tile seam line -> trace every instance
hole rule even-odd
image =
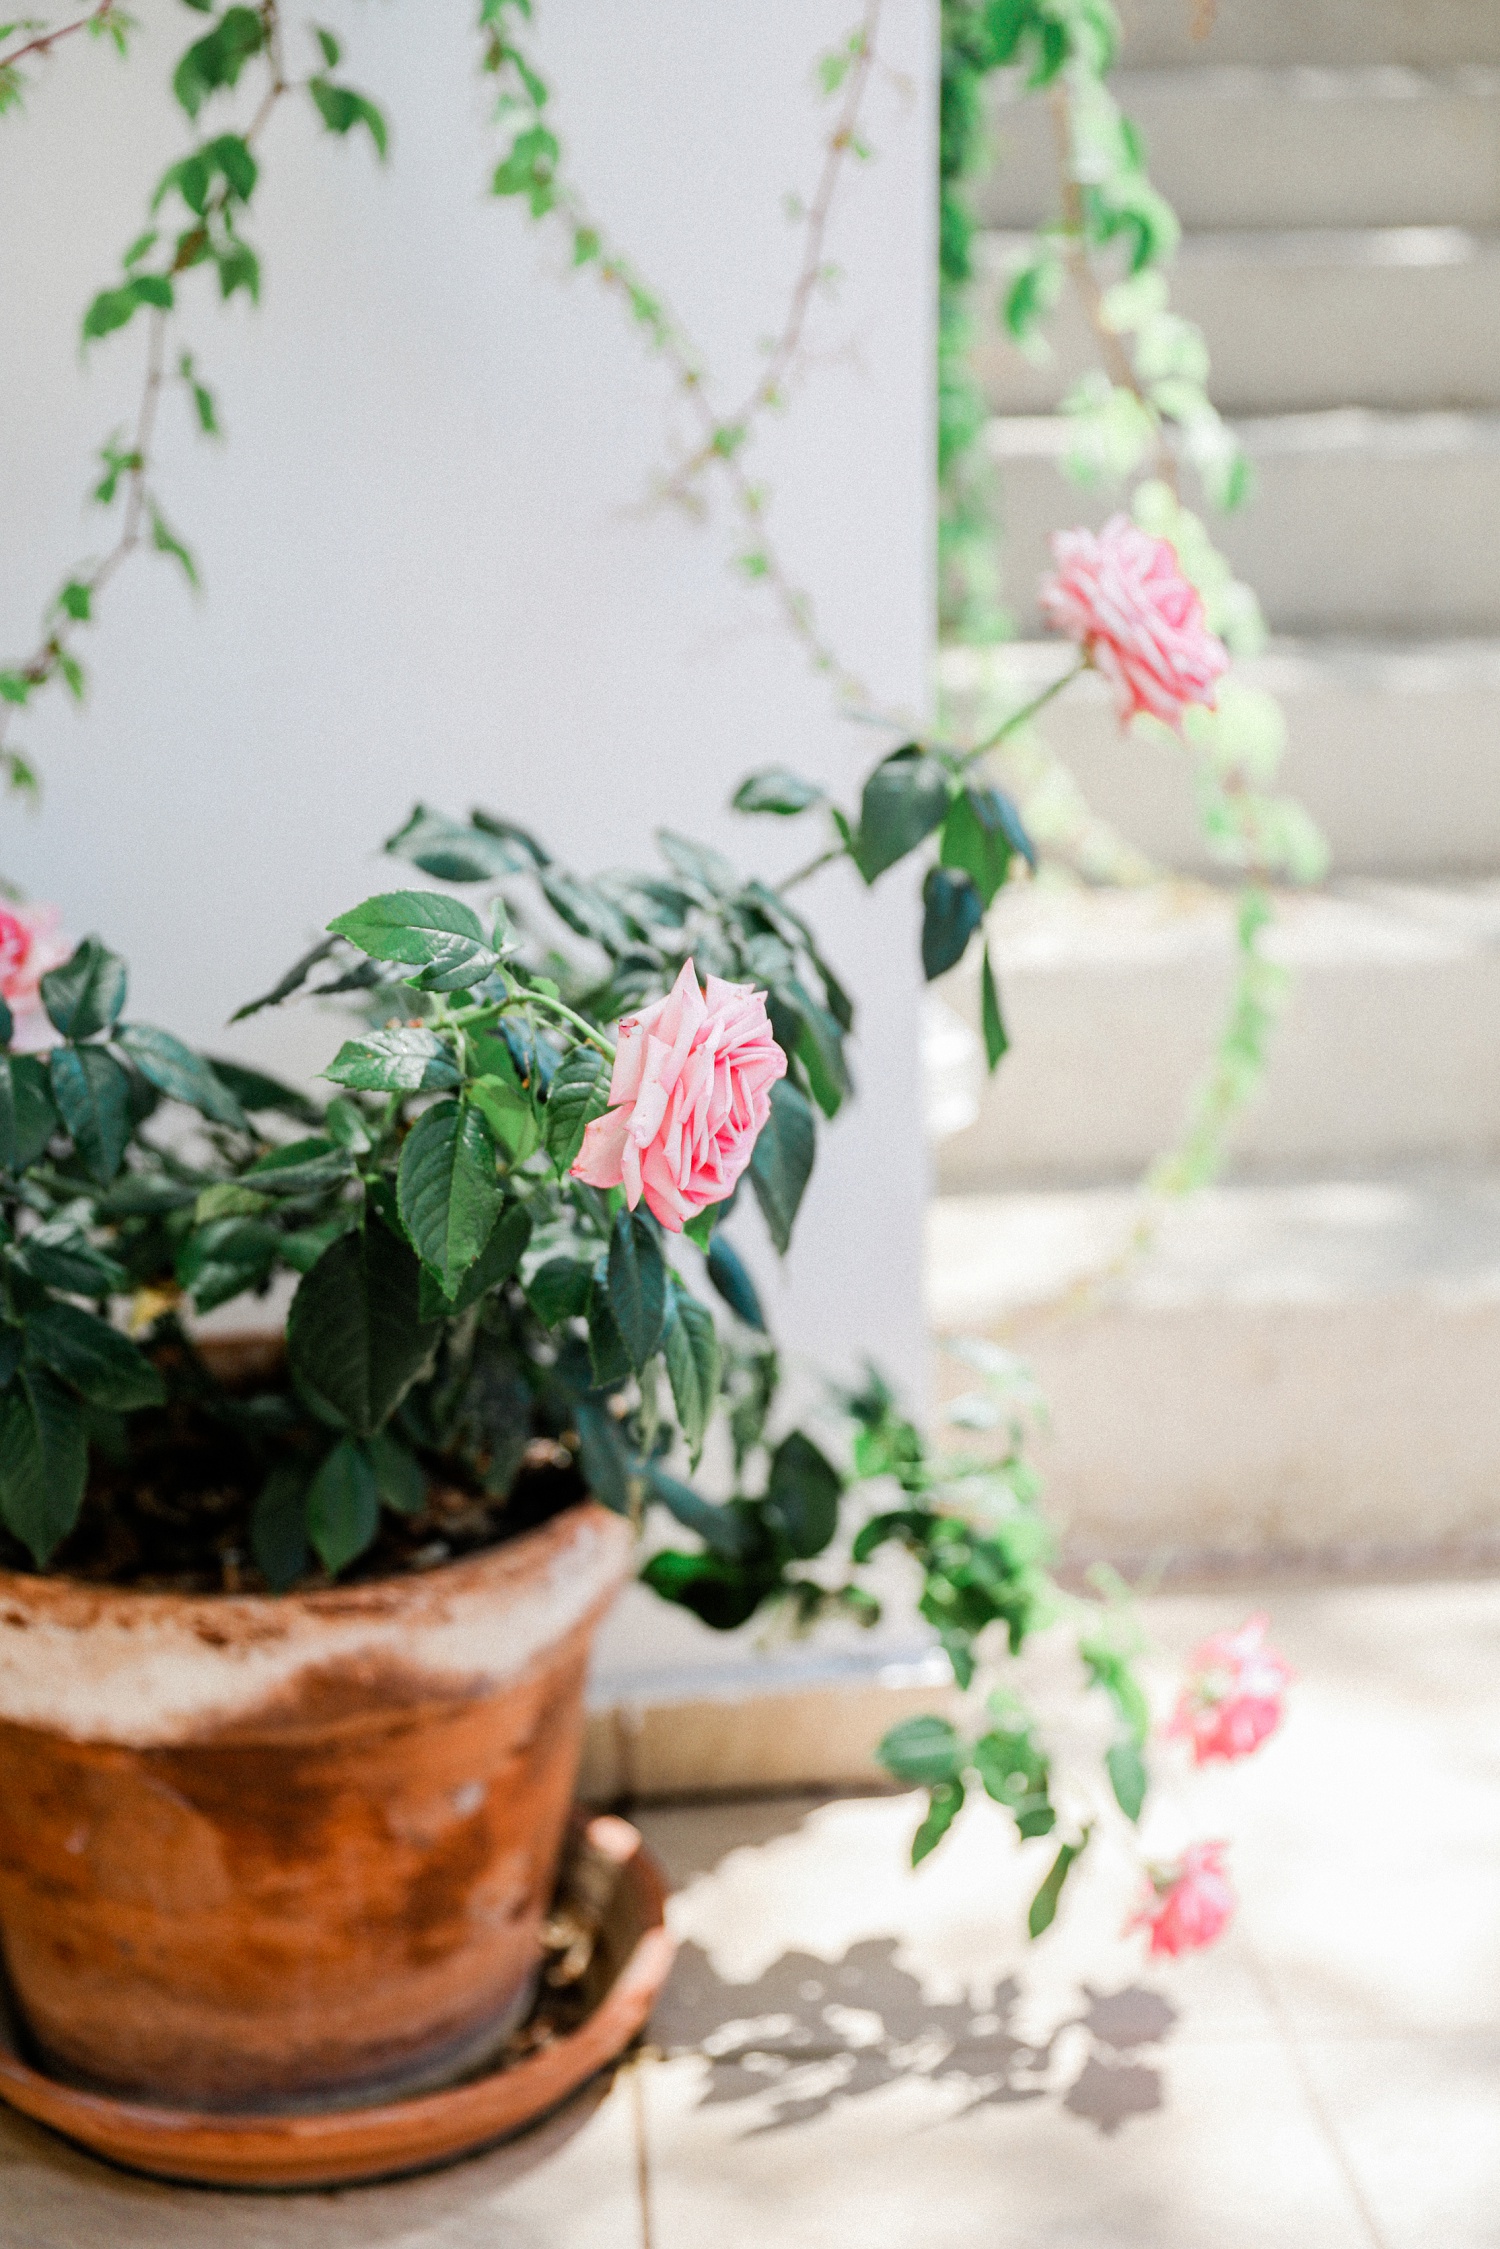
[[[1393,2249],[1393,2245],[1379,2223],[1358,2174],[1339,2134],[1282,2002],[1279,1989],[1256,1945],[1241,1931],[1240,1941],[1267,2009],[1318,2130],[1332,2156],[1372,2249]]]

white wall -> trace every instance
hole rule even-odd
[[[204,572],[201,602],[154,556],[122,573],[82,646],[93,684],[81,716],[55,697],[17,730],[46,777],[40,815],[0,806],[0,869],[131,958],[134,1010],[208,1044],[312,1073],[336,1029],[310,1013],[223,1033],[232,1006],[264,986],[329,916],[393,877],[371,854],[417,796],[460,812],[475,800],[533,823],[584,868],[641,858],[662,819],[779,872],[812,840],[725,815],[731,785],[755,763],[786,762],[851,787],[882,739],[842,719],[759,595],[732,574],[733,526],[641,507],[684,422],[664,371],[591,278],[570,276],[561,240],[481,192],[495,153],[464,6],[340,0],[315,12],[347,38],[346,77],[378,98],[394,120],[391,164],[378,170],[363,139],[333,142],[301,99],[284,105],[268,135],[250,234],[264,252],[265,302],[218,307],[208,273],[189,278],[185,330],[219,396],[228,443],[196,440],[176,399],[164,413],[159,489]],[[537,40],[575,177],[702,343],[729,396],[749,385],[796,269],[800,238],[781,210],[788,189],[812,187],[828,115],[812,94],[812,60],[851,27],[852,0],[770,0],[731,10],[691,0],[539,0]],[[844,280],[816,315],[806,376],[755,462],[776,492],[775,528],[831,636],[883,704],[925,709],[931,613],[931,406],[935,16],[930,0],[889,0],[868,130],[878,154],[849,179],[829,245]],[[79,503],[93,445],[131,414],[146,339],[138,329],[78,355],[77,316],[134,234],[152,183],[187,137],[164,89],[171,60],[200,21],[166,0],[148,0],[130,65],[78,46],[56,59],[22,115],[0,123],[0,653],[27,650],[41,601],[104,529]],[[828,1137],[787,1276],[771,1283],[777,1322],[791,1344],[839,1368],[865,1349],[920,1383],[919,1220],[925,1185],[916,1075],[914,900],[906,880],[865,895],[840,871],[807,896],[860,1002],[860,1105]],[[291,26],[293,65],[311,66],[311,40]]]

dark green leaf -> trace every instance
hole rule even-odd
[[[545,853],[523,832],[497,824],[502,832],[477,822],[465,826],[418,804],[401,830],[387,840],[383,848],[389,854],[406,859],[439,881],[458,883],[491,881],[506,874],[528,871],[545,861]]]
[[[43,1569],[76,1521],[87,1481],[88,1446],[79,1402],[42,1367],[25,1368],[0,1400],[0,1517]]]
[[[1037,1749],[1027,1729],[1012,1730],[998,1729],[983,1735],[975,1744],[971,1758],[989,1796],[1013,1812],[1022,1838],[1050,1833],[1055,1824],[1055,1813],[1048,1797],[1049,1765]]]
[[[940,865],[928,869],[923,888],[924,915],[921,942],[921,955],[925,977],[930,981],[946,973],[961,960],[971,939],[983,923],[983,904],[979,893],[969,876]]]
[[[622,1210],[615,1219],[608,1252],[608,1303],[635,1371],[639,1374],[662,1344],[667,1309],[667,1275],[655,1232],[642,1214]]]
[[[649,1495],[661,1503],[686,1528],[699,1535],[712,1553],[732,1562],[747,1559],[757,1544],[755,1526],[743,1510],[713,1504],[654,1464],[646,1471]]]
[[[472,826],[486,835],[511,844],[522,856],[515,861],[516,871],[521,871],[526,864],[539,868],[550,864],[550,856],[535,836],[527,829],[514,822],[475,807],[470,814]]]
[[[421,1464],[409,1450],[385,1431],[369,1440],[367,1451],[375,1476],[381,1502],[395,1512],[409,1516],[421,1513],[426,1503],[429,1479]]]
[[[912,1785],[930,1786],[959,1777],[967,1760],[963,1744],[951,1722],[940,1716],[925,1713],[900,1722],[886,1733],[875,1752],[877,1759],[896,1780]]]
[[[35,1056],[0,1056],[0,1169],[14,1175],[26,1169],[41,1156],[59,1125],[59,1118],[49,1092],[46,1066]]]
[[[292,1301],[287,1330],[288,1354],[294,1376],[308,1397],[357,1436],[369,1438],[381,1427],[428,1361],[437,1331],[419,1316],[419,1264],[409,1247],[371,1214],[362,1227],[336,1237],[302,1280]]]
[[[70,1294],[100,1299],[125,1289],[130,1283],[124,1267],[91,1245],[84,1235],[65,1222],[52,1222],[24,1237],[16,1252],[28,1273],[46,1286]]]
[[[943,826],[940,847],[941,865],[967,874],[978,893],[983,907],[986,911],[1007,878],[1016,844],[1015,839],[1018,823],[1012,806],[993,788],[967,788],[954,798]]]
[[[794,816],[823,800],[826,794],[823,789],[783,767],[772,767],[750,775],[737,789],[732,800],[733,808],[744,813],[758,813]]]
[[[944,818],[949,803],[949,778],[942,763],[910,744],[884,760],[870,776],[864,788],[854,854],[859,870],[868,884],[914,849]]]
[[[581,1150],[587,1124],[603,1114],[608,1105],[610,1066],[604,1056],[588,1045],[578,1045],[563,1060],[555,1071],[544,1112],[544,1135],[547,1152],[560,1172],[567,1172]]]
[[[302,988],[312,969],[337,951],[337,940],[326,935],[300,957],[270,991],[237,1009],[230,1019],[231,1023],[238,1022],[268,1007],[277,1005]]]
[[[602,1391],[616,1388],[627,1380],[633,1370],[631,1356],[609,1304],[607,1282],[602,1267],[592,1285],[588,1308],[588,1348],[593,1387]]]
[[[388,128],[382,112],[366,97],[349,88],[334,86],[325,79],[316,77],[308,82],[308,90],[327,128],[337,135],[346,135],[357,124],[365,126],[380,158],[384,159],[388,150]]]
[[[729,858],[711,848],[667,829],[658,829],[656,837],[659,848],[676,873],[714,896],[732,897],[741,889],[741,877]]]
[[[921,1863],[936,1847],[953,1823],[965,1800],[965,1785],[961,1777],[936,1783],[929,1792],[929,1808],[913,1839],[910,1858],[913,1867]]]
[[[374,1468],[363,1446],[346,1437],[327,1455],[308,1488],[306,1503],[307,1530],[311,1543],[331,1576],[336,1576],[371,1545],[378,1529],[380,1497]]]
[[[307,1506],[308,1472],[300,1463],[286,1462],[273,1469],[257,1497],[252,1514],[250,1532],[252,1557],[273,1592],[285,1592],[305,1573],[308,1566]]]
[[[630,1462],[617,1422],[604,1404],[584,1398],[575,1404],[574,1413],[579,1439],[579,1465],[592,1496],[614,1512],[628,1516],[632,1511]]]
[[[773,1456],[766,1502],[767,1512],[782,1531],[794,1556],[808,1560],[823,1551],[836,1533],[843,1480],[816,1445],[798,1430],[784,1439]]]
[[[1028,1915],[1028,1931],[1033,1940],[1038,1937],[1053,1923],[1061,1892],[1071,1867],[1087,1845],[1090,1832],[1086,1829],[1079,1843],[1075,1845],[1066,1843],[1061,1846],[1048,1873],[1032,1901]]]
[[[39,992],[51,1022],[65,1036],[82,1042],[114,1023],[124,1003],[127,984],[126,964],[96,937],[85,938],[68,961],[42,977]]]
[[[460,1078],[449,1043],[428,1029],[407,1026],[369,1032],[344,1044],[324,1075],[334,1082],[356,1090],[403,1091],[444,1090],[458,1086]]]
[[[319,1193],[353,1177],[353,1166],[348,1151],[322,1134],[286,1144],[252,1164],[241,1174],[244,1183],[262,1195],[291,1197]]]
[[[812,1171],[815,1153],[815,1129],[811,1107],[799,1090],[783,1078],[771,1088],[769,1117],[757,1140],[750,1162],[751,1183],[778,1251],[786,1254],[797,1212]]]
[[[1122,1812],[1133,1822],[1139,1819],[1147,1788],[1147,1776],[1145,1766],[1139,1750],[1132,1740],[1114,1743],[1107,1751],[1105,1762],[1114,1794]]]
[[[1009,1041],[1003,1019],[989,951],[987,944],[983,950],[981,973],[981,1010],[984,1041],[989,1071],[993,1072],[1008,1049]]]
[[[205,1058],[218,1078],[246,1112],[253,1114],[268,1111],[282,1113],[304,1123],[319,1122],[318,1107],[303,1094],[274,1077],[236,1062],[217,1058]]]
[[[669,1550],[655,1554],[641,1572],[641,1580],[660,1597],[687,1609],[711,1630],[732,1631],[746,1623],[777,1584],[778,1578],[759,1565],[732,1562],[714,1553],[685,1554]]]
[[[491,1290],[513,1277],[530,1239],[532,1220],[523,1205],[514,1202],[500,1215],[482,1251],[467,1271],[454,1298],[448,1298],[439,1287],[430,1268],[423,1266],[421,1286],[421,1309],[423,1318],[451,1318],[466,1310]]]
[[[101,1048],[61,1046],[53,1050],[48,1060],[52,1100],[83,1163],[100,1185],[107,1185],[117,1173],[130,1135],[130,1082],[123,1067]]]
[[[567,1319],[581,1316],[587,1311],[592,1283],[590,1268],[580,1261],[565,1257],[554,1257],[543,1264],[533,1275],[526,1289],[527,1298],[544,1326],[554,1329]]]
[[[416,1121],[402,1148],[398,1177],[398,1197],[402,1223],[421,1257],[451,1296],[491,1236],[503,1199],[494,1143],[482,1118],[471,1105],[451,1099],[436,1104]]]
[[[0,996],[0,1046],[9,1047],[14,1035],[14,1018],[8,1002]]]
[[[708,1309],[681,1288],[672,1289],[665,1338],[665,1358],[677,1414],[695,1468],[701,1455],[705,1434],[718,1398],[721,1378],[721,1354],[713,1318]]]
[[[258,10],[243,5],[229,8],[213,30],[184,54],[171,80],[176,98],[189,116],[195,119],[205,99],[218,89],[234,86],[246,61],[261,50],[266,35]]]
[[[217,1123],[249,1131],[249,1120],[239,1102],[208,1062],[168,1033],[143,1025],[120,1025],[116,1035],[119,1044],[150,1084],[169,1098],[192,1107]]]
[[[710,1281],[721,1297],[740,1320],[763,1334],[766,1329],[765,1317],[755,1287],[740,1257],[723,1235],[715,1232],[710,1242],[707,1253],[707,1268]]]
[[[133,1343],[103,1320],[70,1303],[52,1297],[26,1315],[27,1349],[94,1405],[126,1412],[164,1402],[162,1379]]]
[[[330,932],[343,936],[375,959],[418,967],[422,973],[408,980],[424,990],[451,991],[469,987],[494,971],[499,962],[474,911],[465,903],[440,892],[389,893],[366,901],[329,924]]]

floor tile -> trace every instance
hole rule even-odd
[[[1342,2040],[1312,2038],[1302,2048],[1305,2066],[1386,2249],[1500,2249],[1500,2030],[1480,2036]]]
[[[631,2096],[627,2085],[593,2088],[533,2133],[462,2166],[404,2182],[334,2193],[275,2196],[207,2192],[166,2186],[111,2169],[0,2109],[0,2249],[636,2249],[640,2236]]]

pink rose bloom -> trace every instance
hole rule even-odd
[[[632,1210],[642,1199],[663,1226],[676,1233],[703,1208],[726,1199],[748,1165],[755,1142],[768,1117],[771,1086],[786,1073],[786,1058],[773,1038],[762,992],[710,976],[704,993],[689,959],[668,996],[620,1023],[608,1113],[589,1124],[572,1175],[602,1190],[623,1185]]]
[[[1126,1924],[1126,1932],[1143,1927],[1149,1931],[1149,1954],[1172,1957],[1212,1944],[1231,1920],[1237,1901],[1222,1864],[1227,1843],[1217,1841],[1190,1845],[1176,1866],[1151,1869],[1148,1894]]]
[[[1285,1688],[1295,1675],[1283,1657],[1265,1643],[1269,1617],[1259,1612],[1236,1631],[1220,1633],[1205,1641],[1189,1659],[1190,1676],[1166,1730],[1167,1737],[1189,1740],[1197,1765],[1216,1759],[1228,1761],[1250,1754],[1277,1729],[1284,1715]]]
[[[54,905],[0,904],[0,990],[14,1018],[13,1049],[32,1050],[54,1044],[57,1037],[42,1005],[39,992],[41,977],[70,958],[75,947],[59,930],[60,913]]]
[[[1057,570],[1040,588],[1039,603],[1050,625],[1076,642],[1092,664],[1113,686],[1121,725],[1142,711],[1176,727],[1184,707],[1195,704],[1214,706],[1215,683],[1230,662],[1222,642],[1206,627],[1201,596],[1182,574],[1173,546],[1144,532],[1119,513],[1096,535],[1083,528],[1054,535],[1052,543]]]

